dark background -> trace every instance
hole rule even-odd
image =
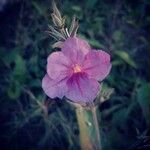
[[[65,149],[74,150],[79,149],[79,132],[74,108],[65,101],[57,99],[51,100],[45,95],[41,87],[41,81],[45,73],[46,60],[49,54],[54,50],[51,46],[55,41],[44,32],[48,29],[48,24],[52,24],[50,15],[51,11],[51,0],[0,0],[0,92],[0,150],[36,150]],[[78,34],[87,39],[94,48],[105,50],[111,54],[113,67],[109,76],[103,83],[105,88],[114,88],[115,91],[109,100],[105,101],[99,107],[99,111],[101,118],[100,127],[101,131],[103,150],[146,150],[150,149],[150,55],[149,30],[150,18],[149,14],[150,6],[150,1],[146,0],[62,0],[57,2],[60,9],[67,17],[69,23],[72,16],[75,14],[79,20],[80,26]]]

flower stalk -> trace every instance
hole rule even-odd
[[[99,126],[97,118],[96,107],[94,106],[91,107],[87,109],[87,108],[81,106],[76,108],[76,114],[79,127],[80,135],[80,139],[81,149],[84,150],[102,150],[100,138]]]

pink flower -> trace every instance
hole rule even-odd
[[[42,87],[45,92],[49,97],[53,98],[57,97],[61,98],[65,96],[69,99],[75,102],[88,102],[93,101],[96,97],[100,89],[100,85],[98,81],[102,81],[109,73],[111,68],[110,59],[110,55],[107,53],[101,50],[91,50],[90,46],[88,44],[85,40],[75,37],[69,37],[64,43],[60,52],[54,52],[48,57],[47,64],[47,73],[43,79],[42,82]]]

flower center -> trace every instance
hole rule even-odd
[[[73,68],[74,72],[74,73],[78,73],[81,72],[81,67],[78,65],[77,65]]]

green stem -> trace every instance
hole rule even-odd
[[[86,121],[87,118],[84,117],[84,111],[82,107],[81,108],[77,108],[76,111],[77,118],[79,127],[80,135],[80,139],[81,149],[84,150],[93,150],[92,146],[93,147],[90,139],[88,133]]]
[[[84,150],[102,150],[101,145],[100,139],[100,135],[98,123],[96,111],[96,109],[94,106],[89,109],[85,109],[84,107],[77,107],[76,110],[77,119],[79,127],[80,133],[80,139],[81,149]]]

